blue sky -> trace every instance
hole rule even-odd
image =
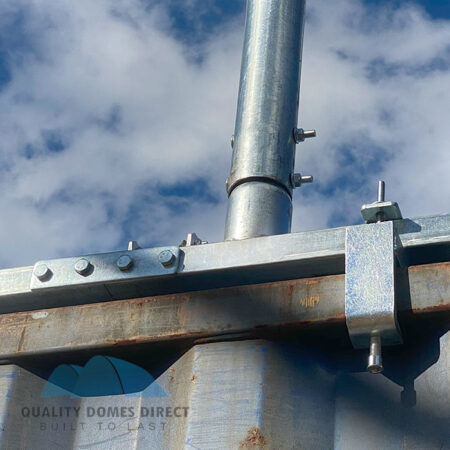
[[[0,267],[28,265],[40,259],[122,249],[132,238],[145,246],[177,244],[191,231],[211,242],[222,240],[226,205],[225,181],[232,161],[229,139],[233,131],[243,33],[244,0],[28,0],[2,0],[0,9],[0,206],[3,213],[0,223]],[[405,216],[412,217],[449,212],[450,130],[448,124],[450,100],[450,3],[446,1],[313,0],[307,3],[299,125],[317,129],[319,137],[298,146],[296,170],[315,176],[315,182],[294,192],[293,232],[361,222],[360,205],[375,200],[377,178],[387,180],[387,198],[398,201]]]
[[[376,5],[391,4],[395,4],[395,6],[400,8],[408,3],[412,3],[417,5],[425,10],[433,19],[450,19],[450,3],[446,0],[427,0],[412,2],[408,2],[400,0],[393,1],[391,0],[386,0],[382,1],[376,0],[366,0],[370,3]]]

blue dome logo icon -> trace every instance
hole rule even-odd
[[[89,397],[98,396],[121,395],[144,397],[167,397],[166,393],[148,372],[142,368],[127,361],[112,357],[99,355],[93,357],[83,366],[63,364],[57,367],[50,376],[43,390],[42,397],[54,397],[67,395],[73,397]]]

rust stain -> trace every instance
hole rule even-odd
[[[177,309],[177,313],[176,311],[178,321],[180,326],[184,326],[186,325],[187,317],[187,311],[183,304],[181,304]]]
[[[450,312],[450,304],[443,301],[441,301],[438,305],[430,306],[423,308],[413,308],[412,311],[414,313],[418,313],[439,312]]]
[[[252,427],[248,432],[247,436],[240,444],[239,449],[243,449],[255,447],[260,446],[265,446],[266,442],[265,438],[258,427]]]
[[[326,319],[320,318],[305,320],[286,321],[281,323],[266,325],[261,325],[253,327],[253,329],[261,328],[266,327],[284,326],[299,327],[306,327],[310,325],[315,326],[313,325],[333,324],[338,323],[342,323],[345,319],[345,313],[338,313],[333,316]]]
[[[321,284],[323,282],[329,279],[337,279],[342,278],[340,279],[345,279],[345,275],[343,274],[339,274],[337,275],[327,275],[300,279],[294,280],[298,283],[309,285]]]
[[[191,382],[195,383],[196,378],[197,380],[197,376],[198,375],[194,374],[191,379]]]
[[[111,344],[115,346],[129,345],[138,343],[139,342],[145,342],[145,339],[129,338],[131,339],[113,340],[109,340],[111,339],[104,340],[104,343],[109,344]]]
[[[329,320],[345,320],[346,318],[345,313],[340,313],[335,315]]]
[[[156,341],[171,340],[183,338],[190,339],[196,338],[200,338],[205,336],[214,335],[215,332],[211,330],[201,331],[202,332],[197,331],[187,332],[184,330],[173,329],[166,332],[162,332],[157,334],[147,335],[131,336],[128,338],[109,338],[105,339],[103,338],[99,338],[103,344],[113,345],[118,346],[123,345],[138,344],[152,342]]]
[[[323,318],[316,318],[308,320],[298,321],[288,322],[287,324],[301,325],[306,324],[319,323],[317,324],[340,322],[345,321],[346,317],[345,318],[345,313],[339,313],[325,319]]]
[[[294,288],[294,284],[290,284],[288,287],[288,297],[292,297],[293,295]]]
[[[174,382],[174,378],[175,368],[172,366],[169,370],[169,383],[173,383]]]
[[[136,335],[125,338],[124,334],[115,338],[99,339],[100,343],[115,346],[122,346],[143,344],[158,341],[169,341],[177,339],[201,339],[205,337],[216,336],[217,330],[188,331],[181,329],[171,329],[166,332],[162,332],[152,335]],[[320,325],[326,323],[337,323],[345,321],[345,313],[339,313],[326,319],[322,318],[314,318],[303,320],[286,321],[267,324],[257,324],[251,328],[256,331],[284,326],[305,327],[313,325]],[[231,324],[227,324],[226,329],[233,326]],[[419,312],[425,312],[424,309]]]
[[[21,352],[24,341],[25,334],[26,330],[26,327],[24,327],[22,331],[18,346],[17,351],[17,352]]]
[[[64,306],[47,309],[42,309],[43,312],[56,312],[62,316],[69,315],[77,315],[86,312],[88,315],[90,311],[97,311],[101,313],[106,310],[111,314],[118,310],[123,310],[124,307],[140,309],[145,306],[153,303],[178,302],[187,302],[198,297],[199,291],[191,291],[193,292],[170,294],[139,298],[135,298],[120,300],[112,300],[103,302]],[[292,280],[288,282],[284,281],[271,282],[254,285],[231,287],[202,291],[202,297],[210,295],[213,291],[217,295],[225,295],[225,293],[241,292],[244,288],[250,292],[257,292],[270,288],[287,287],[287,296],[292,295],[297,286],[318,284],[327,279],[340,278],[344,278],[344,275],[332,275],[330,276],[325,276]],[[35,311],[27,311],[25,312],[16,312],[3,315],[0,319],[1,325],[8,325],[11,321],[13,326],[22,321],[26,322]],[[179,318],[182,323],[188,318],[184,316],[187,312],[182,308],[179,312]],[[445,264],[440,264],[440,266],[445,266]]]
[[[423,265],[411,266],[408,267],[408,272],[413,272],[418,271],[420,272],[426,270],[436,270],[439,272],[450,270],[450,262],[443,262],[439,263],[427,264]]]

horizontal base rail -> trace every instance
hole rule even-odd
[[[180,248],[176,263],[165,268],[151,256],[155,249],[148,249],[100,254],[82,257],[40,261],[35,267],[47,267],[53,275],[49,280],[39,280],[31,267],[0,270],[0,314],[19,311],[26,311],[98,302],[213,289],[294,279],[341,274],[345,272],[345,231],[354,227],[343,227],[330,229],[264,237],[202,245],[196,245]],[[450,261],[450,214],[414,219],[394,220],[394,232],[397,242],[397,254],[404,266]],[[74,266],[81,260],[90,260],[91,272],[79,274]],[[132,260],[130,268],[125,271],[118,268],[116,263],[122,254]],[[164,252],[164,248],[160,248],[157,253]]]

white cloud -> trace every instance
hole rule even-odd
[[[44,258],[125,248],[127,239],[137,239],[145,245],[178,243],[190,230],[211,241],[221,240],[226,206],[225,179],[229,172],[231,153],[228,139],[233,130],[243,31],[240,18],[220,27],[195,45],[176,40],[164,3],[145,9],[142,2],[118,0],[4,0],[0,6],[0,31],[9,25],[15,12],[22,10],[21,27],[30,40],[29,46],[13,53],[12,81],[0,91],[0,207],[3,213],[0,223],[0,268],[30,263]],[[387,180],[387,197],[399,202],[405,216],[447,212],[450,189],[448,178],[450,129],[447,125],[449,99],[450,71],[435,68],[450,61],[450,23],[432,21],[415,7],[378,11],[376,15],[356,0],[318,1],[308,3],[309,19],[305,35],[300,124],[318,129],[318,138],[299,146],[297,166],[302,172],[314,174],[318,182],[295,192],[294,230],[325,227],[334,219],[341,223],[358,221],[360,204],[374,200],[378,176]],[[184,199],[176,188],[168,198],[161,190],[175,185],[188,186],[200,178],[207,194],[193,190],[193,195]],[[48,152],[45,141],[52,134],[66,146],[63,152]],[[207,195],[216,197],[217,205],[204,200]],[[385,73],[388,66],[390,75],[377,81],[376,77]],[[374,71],[383,62],[383,70]],[[370,66],[374,75],[368,79]],[[342,180],[342,186],[331,185]]]
[[[296,196],[295,228],[302,228],[305,215],[311,214],[313,218],[308,218],[308,226],[326,226],[333,215],[340,215],[342,223],[358,220],[360,204],[375,200],[377,178],[386,179],[388,199],[398,201],[405,217],[448,212],[450,193],[450,154],[448,150],[450,142],[450,127],[446,126],[450,102],[450,21],[431,21],[422,11],[415,7],[370,9],[355,1],[325,2],[309,2],[309,10],[312,17],[305,34],[300,120],[307,127],[315,126],[318,130],[318,138],[301,146],[297,166],[313,172],[319,183],[342,180],[342,187],[337,186],[332,198],[316,194],[314,186],[305,186],[310,192],[304,200],[300,194]],[[368,69],[374,61],[396,70],[380,70],[380,75],[386,75],[378,81],[368,78]],[[430,70],[438,58],[447,70]]]

